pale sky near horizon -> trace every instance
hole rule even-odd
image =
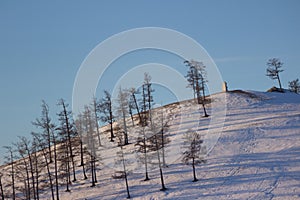
[[[55,114],[58,110],[56,103],[58,98],[64,98],[71,104],[73,85],[78,70],[85,57],[101,42],[113,35],[130,29],[144,27],[160,27],[172,29],[188,35],[202,45],[215,62],[224,80],[228,82],[229,89],[239,89],[264,91],[278,83],[265,76],[266,63],[269,58],[276,57],[281,59],[284,64],[285,71],[281,74],[283,86],[287,87],[289,81],[300,77],[300,11],[300,1],[294,0],[258,0],[248,1],[230,0],[226,1],[210,0],[203,1],[193,0],[182,1],[178,0],[155,1],[138,0],[124,1],[108,0],[98,1],[94,0],[88,1],[31,1],[1,0],[0,5],[0,75],[1,93],[0,110],[1,132],[0,147],[15,142],[18,135],[28,136],[33,129],[30,122],[40,115],[40,105],[42,98],[49,104],[52,117],[56,122]],[[145,52],[141,51],[124,59],[116,64],[116,69],[122,65],[136,65],[151,62],[155,62],[173,66],[179,69],[184,68],[182,61],[176,57],[158,52]],[[111,83],[107,82],[98,88],[111,87]],[[107,80],[114,78],[107,76]],[[4,150],[0,149],[0,155]]]

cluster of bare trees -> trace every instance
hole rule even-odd
[[[191,60],[190,61],[186,60],[184,62],[188,68],[189,68],[186,76],[188,83],[188,87],[192,88],[193,90],[194,95],[194,99],[196,99],[198,104],[202,105],[203,110],[204,114],[204,117],[208,117],[210,115],[208,115],[206,110],[205,105],[207,102],[205,92],[206,88],[205,87],[207,82],[206,75],[206,71],[205,69],[206,67],[202,62]]]
[[[1,181],[0,182],[2,199],[8,198],[15,199],[18,197],[22,196],[27,199],[32,199],[36,200],[40,199],[40,194],[45,190],[50,190],[52,200],[59,199],[59,190],[64,184],[68,193],[70,190],[70,185],[77,180],[76,168],[78,160],[75,158],[79,156],[82,158],[86,157],[82,146],[77,144],[81,143],[81,141],[72,118],[71,111],[68,110],[68,105],[62,98],[58,102],[58,106],[60,106],[61,110],[58,114],[58,125],[54,124],[50,117],[49,108],[45,101],[43,101],[41,107],[42,109],[41,116],[31,123],[40,131],[31,133],[31,138],[19,137],[18,141],[9,146],[6,146],[7,153],[6,162],[9,167],[8,174],[1,174],[1,179],[5,178],[6,185]],[[84,168],[82,177],[87,178]],[[86,161],[81,160],[81,164],[84,166]],[[10,186],[6,191],[4,186]],[[79,146],[83,149],[79,150]]]
[[[64,99],[60,99],[57,104],[61,110],[57,115],[56,125],[51,118],[49,108],[46,102],[42,100],[41,111],[41,116],[31,123],[39,130],[31,133],[31,138],[19,137],[18,141],[9,146],[5,147],[7,151],[6,166],[8,170],[0,174],[0,190],[2,199],[8,198],[15,199],[21,196],[27,199],[39,200],[42,191],[50,190],[52,200],[60,200],[60,191],[64,187],[65,192],[71,192],[73,182],[83,179],[90,179],[92,188],[98,182],[97,172],[101,163],[101,149],[104,139],[119,148],[116,154],[118,158],[116,163],[122,166],[122,172],[126,187],[127,197],[130,198],[127,167],[127,156],[124,147],[130,144],[136,153],[137,159],[144,168],[145,172],[145,181],[150,180],[149,167],[156,168],[159,172],[162,192],[167,189],[163,174],[163,168],[167,167],[165,147],[171,142],[168,134],[169,120],[162,111],[153,109],[154,105],[154,91],[149,73],[145,73],[143,82],[140,88],[133,88],[127,89],[119,88],[117,100],[113,101],[110,93],[105,90],[102,99],[93,98],[90,104],[85,106],[82,112],[73,119],[69,106]],[[189,85],[193,90],[195,99],[202,106],[205,118],[209,116],[206,111],[205,86],[206,82],[205,73],[205,67],[201,62],[193,61],[184,61],[189,68],[187,78]],[[186,147],[183,161],[187,164],[191,158],[194,171],[194,180],[196,179],[195,172],[195,165],[205,161],[196,155],[202,151],[202,140],[194,133],[195,138],[186,137]],[[108,134],[102,133],[99,125],[100,121],[108,128]],[[134,130],[134,137],[131,130]]]

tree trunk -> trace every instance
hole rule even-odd
[[[162,187],[162,188],[159,190],[164,191],[168,188],[165,187],[163,175],[162,169],[160,166],[160,175]]]
[[[277,77],[279,85],[281,92],[282,90],[283,92],[282,87],[280,79],[279,74],[277,74]]]
[[[52,158],[51,149],[51,140],[50,129],[47,123],[47,138],[48,136],[47,140],[48,144],[49,158],[49,163],[52,163],[53,162]],[[48,118],[48,114],[47,116],[47,120],[50,120]]]
[[[25,144],[26,146],[26,150],[28,155],[30,167],[31,175],[32,184],[33,194],[33,198],[36,199],[36,191],[35,182],[34,171],[33,162],[30,151],[29,150],[27,144]]]
[[[142,121],[142,119],[139,109],[136,98],[134,93],[132,94],[136,108],[140,121],[141,123]]]
[[[56,195],[56,200],[59,200],[59,192],[58,177],[58,173],[57,158],[56,142],[56,140],[54,134],[52,133],[53,142],[54,146],[53,144],[54,148],[54,165],[55,175],[55,179]]]
[[[146,139],[145,133],[145,129],[143,126],[143,139],[144,151],[145,165],[145,177],[144,181],[146,181],[150,180],[148,174],[148,167],[147,154]]]
[[[95,97],[93,101],[93,105],[94,109],[93,107],[94,113],[96,126],[97,136],[98,138],[99,146],[101,146],[101,139],[99,129],[98,119],[97,110],[97,103]]]
[[[127,194],[127,199],[130,199],[131,198],[129,190],[128,182],[126,170],[125,172],[125,179]]]
[[[84,164],[83,151],[83,143],[81,137],[80,139],[80,155],[81,161],[80,162],[80,166],[83,166]]]
[[[50,166],[50,161],[48,161],[47,156],[47,155],[44,149],[42,149],[43,154],[46,164],[47,172],[50,184],[51,193],[52,197],[52,200],[55,200],[54,190],[53,186],[53,182],[51,174],[50,168],[49,164]]]
[[[63,162],[67,163],[66,164],[65,169],[65,175],[64,175],[66,179],[66,190],[64,191],[69,192],[70,192],[69,186],[71,183],[71,179],[70,175],[71,177],[70,170],[70,164],[69,155],[68,148],[68,144],[63,144],[67,146],[63,147],[67,149],[64,149],[65,157],[63,160]]]
[[[83,143],[81,137],[80,139],[80,153],[81,157],[80,155],[81,159],[81,160],[80,164],[81,162],[80,167],[81,165],[83,169],[83,173],[84,179],[88,179],[87,178],[85,170],[84,156],[83,153],[84,155],[83,148]]]
[[[34,151],[35,167],[36,184],[36,199],[39,200],[39,174],[38,161],[36,152],[36,148]]]
[[[12,184],[13,196],[13,200],[17,199],[16,198],[15,191],[15,184],[14,169],[14,165],[13,154],[11,150],[10,155],[11,153],[11,165],[12,175],[11,176],[12,180]]]
[[[110,101],[109,106],[110,120],[111,131],[110,129],[111,133],[111,142],[114,142],[113,138],[115,137],[113,133],[113,119],[112,106]]]
[[[95,183],[99,182],[97,180],[97,175],[96,171],[97,173],[96,168],[96,157],[94,156],[93,166],[94,172],[94,179]]]
[[[27,187],[26,191],[26,195],[27,199],[31,199],[30,192],[30,179],[29,172],[26,160],[24,157],[24,155],[21,155],[22,158],[24,163],[26,174],[26,185],[27,183],[26,189]]]
[[[206,111],[205,105],[206,101],[205,96],[205,87],[203,78],[201,78],[202,90],[202,105],[204,112],[204,117],[208,117],[209,116]]]
[[[65,120],[67,132],[68,142],[68,146],[70,153],[71,160],[72,164],[73,176],[73,182],[77,181],[76,180],[76,176],[75,167],[74,157],[72,147],[71,134],[71,130],[68,116],[65,104],[63,102],[62,106],[63,104],[63,109]]]
[[[162,125],[161,129],[162,135],[161,133],[162,136],[161,137],[162,143],[161,141],[162,145],[162,163],[163,167],[166,167],[165,155],[164,142],[164,138],[165,140],[164,135],[164,126],[163,115],[163,111],[162,114],[162,122],[161,126]]]
[[[193,178],[194,178],[193,182],[197,182],[198,180],[196,177],[195,165],[195,161],[194,156],[192,160],[193,160],[192,166],[193,168]]]
[[[142,89],[143,99],[143,113],[142,126],[146,126],[147,125],[147,121],[146,110],[147,110],[146,101],[145,86],[144,84],[142,88],[143,90]]]
[[[121,146],[122,156],[122,161],[125,178],[125,180],[127,195],[127,199],[130,199],[131,198],[129,188],[127,176],[126,168],[124,156],[123,151]]]
[[[113,131],[113,123],[111,119],[110,124],[110,128],[111,136],[111,140],[109,141],[114,142],[114,138],[113,140],[114,136]]]
[[[151,103],[151,90],[150,85],[147,86],[148,100],[148,108],[149,108],[148,112],[150,121],[151,127],[153,126],[152,117],[151,108],[152,110]]]
[[[134,122],[133,114],[131,108],[129,108],[129,113],[131,118],[132,124],[133,127],[135,125]]]
[[[0,185],[1,195],[1,199],[4,200],[5,198],[4,199],[4,194],[2,182],[2,176],[0,176]]]
[[[204,117],[209,117],[209,116],[206,111],[205,105],[202,101],[202,106],[204,114]]]
[[[162,188],[159,190],[164,191],[168,188],[166,188],[164,182],[163,173],[162,171],[160,157],[159,150],[158,146],[157,135],[155,135],[156,147],[157,154],[159,167],[160,172],[160,176]]]
[[[94,163],[94,158],[92,157],[94,157],[91,153],[91,158],[89,159],[91,159],[90,163],[91,167],[91,173],[92,183],[91,187],[94,187],[95,185],[95,178],[94,174],[95,170],[94,172],[94,166],[93,161]]]
[[[128,137],[127,129],[125,112],[123,110],[123,119],[124,133],[124,145],[128,145],[129,144]]]

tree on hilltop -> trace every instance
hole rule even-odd
[[[203,110],[204,114],[204,117],[208,117],[210,115],[208,115],[205,107],[206,101],[205,89],[205,85],[207,82],[206,75],[206,71],[205,69],[206,67],[202,62],[194,61],[195,60],[187,61],[188,60],[184,61],[184,62],[189,69],[186,76],[188,83],[188,87],[190,87],[193,89],[194,95],[194,99],[196,96],[197,100],[197,103],[202,105]]]
[[[295,79],[295,80],[289,82],[289,89],[293,92],[298,94],[299,92],[300,94],[300,86],[299,79]]]
[[[278,58],[272,58],[268,60],[267,64],[268,68],[266,70],[266,76],[267,76],[273,80],[277,80],[279,85],[280,91],[284,91],[282,89],[281,81],[279,75],[279,74],[285,70],[281,69],[283,65],[283,61],[282,63]]]

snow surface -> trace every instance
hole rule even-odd
[[[269,93],[249,91],[235,91],[226,93],[220,93],[211,96],[213,106],[208,106],[208,113],[213,115],[207,118],[202,118],[202,108],[190,101],[185,101],[180,104],[173,104],[166,106],[164,112],[170,126],[168,132],[172,142],[166,147],[167,167],[163,168],[165,183],[168,190],[161,192],[160,180],[158,170],[150,170],[150,181],[144,181],[143,166],[139,166],[139,173],[135,173],[136,165],[129,174],[129,188],[132,199],[156,200],[161,199],[177,200],[182,199],[250,199],[256,200],[273,199],[300,199],[300,95],[289,93]],[[127,197],[124,179],[111,179],[114,172],[109,160],[104,162],[108,165],[103,165],[98,172],[98,184],[92,188],[89,180],[79,180],[71,185],[71,192],[64,192],[64,186],[61,187],[60,199],[81,200],[123,199]],[[197,166],[196,170],[199,181],[193,183],[192,167],[182,164],[181,160],[180,147],[182,136],[189,129],[198,130],[207,141],[216,140],[215,142],[207,142],[208,146],[213,144],[207,158],[207,163]],[[222,115],[226,113],[226,117],[223,128],[210,122],[215,120],[223,125]],[[50,192],[45,192],[41,197],[45,199],[50,199]],[[78,179],[82,178],[80,168],[78,168]],[[129,130],[134,133],[134,128]]]

